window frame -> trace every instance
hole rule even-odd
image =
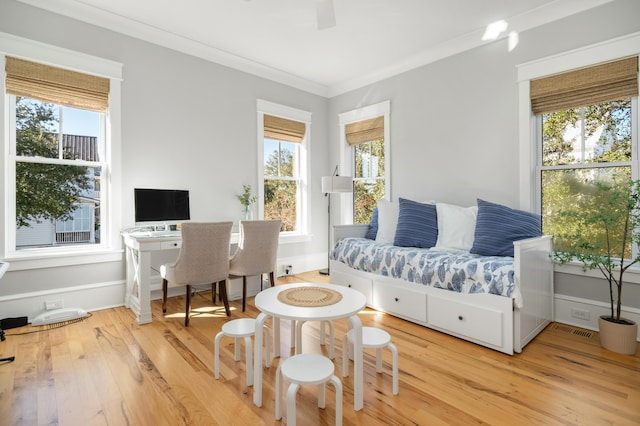
[[[0,160],[7,171],[1,178],[0,217],[2,221],[0,233],[4,243],[0,248],[0,258],[11,262],[11,270],[17,270],[106,262],[121,260],[122,242],[119,234],[121,227],[121,214],[117,207],[119,203],[108,201],[121,199],[121,174],[120,170],[121,148],[121,94],[122,64],[109,60],[30,40],[0,32],[0,61],[3,73],[0,84],[3,99],[0,103],[0,131],[3,136],[3,148]],[[4,68],[6,56],[9,56],[110,79],[109,107],[105,114],[104,135],[104,163],[108,166],[102,171],[101,182],[102,199],[101,212],[105,218],[101,232],[101,243],[93,245],[60,246],[32,249],[16,250],[15,201],[15,145],[15,110],[15,102],[11,102],[12,95],[6,94]],[[9,120],[13,112],[13,123]]]
[[[539,164],[541,164],[541,154],[538,149],[541,138],[541,129],[538,125],[538,117],[532,114],[530,99],[530,80],[614,60],[628,56],[640,54],[640,33],[635,33],[604,42],[545,58],[517,65],[519,100],[519,133],[520,205],[521,209],[540,213],[540,203]],[[638,125],[640,118],[636,100],[635,112],[632,117],[632,143],[637,143],[638,137]],[[638,160],[637,149],[633,150],[632,165],[632,177],[637,180]]]
[[[346,134],[346,126],[349,124],[381,116],[384,116],[384,135],[385,169],[384,182],[385,192],[384,197],[391,201],[391,155],[390,122],[391,104],[389,99],[381,102],[339,114],[340,142],[340,160],[339,175],[354,176],[354,154],[355,148],[347,143]],[[354,212],[353,208],[354,202],[353,193],[338,194],[341,208],[340,209],[340,223],[350,224],[354,222]]]
[[[542,140],[541,117],[534,115],[531,109],[530,92],[530,80],[573,70],[640,54],[640,32],[638,32],[574,50],[521,64],[517,66],[519,101],[519,159],[520,181],[519,192],[520,196],[519,205],[521,209],[541,213],[541,175],[542,153],[540,147]],[[637,96],[632,101],[632,157],[631,161],[632,179],[638,179],[640,172],[638,132],[640,121],[640,110]],[[601,278],[599,270],[583,271],[580,263],[574,262],[566,265],[556,265],[556,271]],[[640,273],[635,277],[628,277],[635,282],[640,282]]]
[[[311,140],[311,113],[306,111],[260,99],[257,99],[257,138],[258,182],[257,189],[258,203],[258,219],[264,219],[264,213],[264,115],[270,115],[300,122],[305,124],[305,135],[303,139],[298,145],[298,175],[297,226],[298,230],[294,232],[280,232],[280,242],[302,242],[311,240],[310,225],[309,189],[310,157],[309,148]]]

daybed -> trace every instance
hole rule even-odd
[[[370,225],[339,225],[333,227],[334,247],[330,254],[330,279],[332,283],[349,286],[364,293],[369,307],[511,355],[518,352],[551,322],[553,310],[553,269],[549,254],[552,249],[550,236],[539,236],[539,216],[480,200],[477,207],[465,208],[442,203],[420,203],[402,198],[396,203],[380,200]]]

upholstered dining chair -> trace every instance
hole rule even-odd
[[[175,263],[162,265],[160,269],[162,280],[162,305],[163,313],[166,312],[166,303],[168,286],[186,286],[186,297],[185,326],[189,325],[191,306],[192,286],[211,285],[212,298],[215,303],[215,284],[218,283],[220,296],[224,304],[227,316],[231,316],[226,289],[226,283],[229,273],[229,261],[231,230],[233,222],[229,222],[185,223],[181,225],[182,243],[177,259]]]
[[[281,219],[266,220],[240,221],[239,227],[240,237],[239,243],[236,251],[229,261],[229,270],[230,278],[235,278],[242,277],[243,281],[242,310],[244,312],[246,308],[246,300],[247,276],[260,276],[261,287],[262,285],[262,274],[269,274],[270,285],[275,287],[275,267],[277,256],[278,242],[281,224]]]

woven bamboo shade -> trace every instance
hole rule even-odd
[[[107,111],[109,96],[109,80],[104,78],[10,57],[6,57],[6,90],[8,94],[36,99],[71,107],[99,112]]]
[[[381,116],[349,124],[346,125],[346,140],[349,145],[355,145],[384,138],[384,117]]]
[[[267,138],[282,141],[286,141],[300,143],[304,139],[306,128],[305,123],[264,114],[264,137]]]
[[[534,114],[538,114],[622,99],[638,95],[638,58],[637,56],[572,71],[531,81],[530,92],[532,110]]]

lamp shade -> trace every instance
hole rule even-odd
[[[353,184],[353,178],[346,176],[323,176],[322,179],[322,193],[349,193],[353,191],[352,182]]]

